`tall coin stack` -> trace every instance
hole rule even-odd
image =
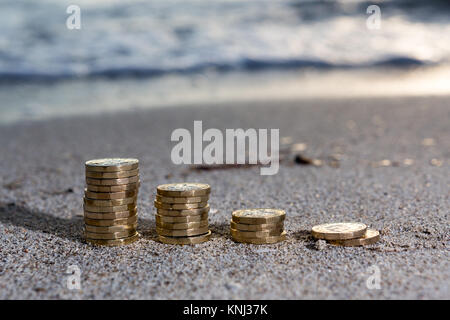
[[[208,213],[210,209],[208,203],[210,191],[210,187],[208,184],[194,183],[176,183],[157,186],[157,194],[154,203],[157,210],[156,217],[156,230],[159,236],[159,241],[168,244],[197,244],[205,242],[210,239],[211,232],[208,228]]]
[[[260,209],[254,209],[238,210],[233,212],[230,226],[230,230],[233,240],[237,242],[256,244],[271,244],[280,242],[286,239],[286,233],[284,229],[285,211],[277,209],[262,208]]]
[[[380,240],[380,232],[374,229],[368,229],[365,224],[356,222],[345,222],[341,223],[331,223],[313,226],[311,231],[313,238],[327,240],[330,244],[345,246],[360,246],[373,244]]]
[[[110,158],[106,159],[98,159],[85,162],[86,178],[86,185],[84,199],[84,207],[85,237],[87,242],[98,245],[106,245],[111,246],[129,244],[137,240],[140,237],[136,230],[137,224],[137,199],[140,182],[139,177],[139,161],[135,159]]]

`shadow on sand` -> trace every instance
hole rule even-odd
[[[76,217],[68,219],[56,217],[47,213],[34,210],[21,206],[19,206],[13,203],[7,204],[0,204],[0,222],[23,228],[30,230],[51,234],[72,241],[83,242],[82,234],[83,226],[83,217]]]
[[[50,214],[36,210],[31,209],[11,203],[8,204],[0,203],[0,222],[6,225],[11,225],[29,230],[55,235],[55,236],[75,242],[85,243],[83,236],[84,222],[83,217],[79,216],[68,219],[54,216]],[[156,233],[154,229],[154,222],[140,217],[139,222],[138,230],[143,237],[150,238],[155,237]]]

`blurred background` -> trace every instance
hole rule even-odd
[[[440,95],[450,93],[450,2],[445,0],[424,1],[414,0],[371,1],[349,0],[326,1],[300,0],[220,0],[212,1],[190,0],[156,0],[152,1],[130,0],[70,0],[1,0],[0,7],[0,123],[129,109],[223,102],[292,99],[304,97],[380,96],[411,95]],[[74,4],[81,8],[81,29],[69,29],[66,25],[68,6]],[[381,11],[380,29],[371,29],[367,25],[371,13],[366,13],[369,5],[378,5]]]

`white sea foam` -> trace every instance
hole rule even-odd
[[[286,0],[238,1],[159,0],[151,1],[132,0],[114,1],[76,1],[81,9],[81,30],[67,30],[65,22],[67,16],[66,7],[73,2],[66,0],[19,1],[15,0],[5,0],[0,3],[0,76],[17,78],[38,77],[64,77],[101,75],[108,76],[151,76],[169,73],[189,73],[203,71],[213,68],[217,70],[248,70],[274,68],[291,69],[299,67],[317,67],[322,68],[371,66],[379,64],[394,65],[449,62],[450,53],[450,31],[449,6],[433,7],[432,2],[417,2],[419,8],[415,10],[392,1],[384,1],[381,5],[382,30],[369,30],[366,26],[366,1],[290,1]]]

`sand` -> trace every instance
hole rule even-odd
[[[317,100],[195,106],[17,123],[0,127],[0,299],[312,299],[414,299],[450,299],[449,214],[450,97],[413,98]],[[323,159],[324,166],[298,165],[290,159],[284,162],[276,176],[260,176],[257,167],[204,171],[192,170],[185,166],[174,166],[170,160],[170,134],[176,128],[192,129],[194,120],[203,120],[203,128],[280,128],[280,136],[291,136],[295,142],[307,144],[303,156]],[[81,236],[83,222],[81,209],[84,183],[84,160],[110,156],[139,157],[142,184],[139,197],[139,229],[143,238],[135,244],[116,248],[96,247],[84,243]],[[158,184],[179,181],[205,182],[212,185],[210,223],[213,236],[210,242],[194,246],[171,246],[155,242],[153,198]],[[229,236],[229,221],[232,210],[250,207],[274,207],[287,211],[286,229],[289,239],[276,245],[256,246],[234,243]],[[382,237],[378,244],[360,248],[335,247],[312,239],[308,231],[315,224],[338,221],[360,221],[381,231]],[[81,290],[68,290],[66,272],[69,265],[77,265],[81,271]],[[380,289],[369,289],[365,283],[375,268],[380,271]],[[338,154],[340,161],[330,161],[332,155]]]

